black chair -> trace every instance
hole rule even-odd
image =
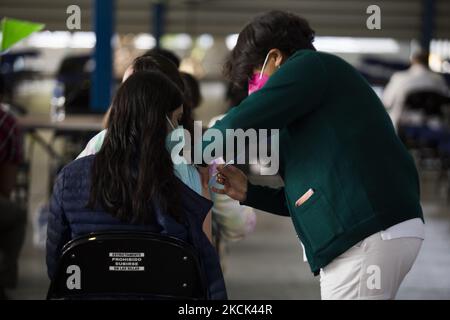
[[[158,300],[175,299],[207,299],[207,288],[197,254],[193,247],[185,242],[175,238],[163,235],[146,232],[122,232],[104,232],[94,233],[71,240],[64,246],[55,277],[51,284],[48,292],[47,299],[154,299]]]
[[[90,54],[84,54],[82,55],[72,55],[65,57],[61,63],[56,75],[56,79],[59,84],[63,85],[63,95],[65,99],[64,105],[66,114],[88,114],[93,113],[90,107],[90,96],[91,82],[90,80],[91,74],[89,65],[92,64],[92,58]]]
[[[449,98],[437,92],[428,90],[417,90],[409,93],[405,100],[405,110],[410,110],[419,111],[424,115],[424,119],[423,123],[415,125],[401,125],[399,129],[399,135],[408,148],[419,149],[420,153],[426,155],[430,153],[435,157],[437,154],[437,148],[447,128],[436,129],[432,128],[427,125],[427,120],[433,117],[444,121],[445,109],[450,102]]]
[[[98,112],[92,109],[90,105],[92,56],[89,54],[78,54],[66,56],[62,61],[56,74],[56,84],[52,99],[64,101],[64,110],[66,116],[75,115],[102,114],[105,112]],[[54,129],[53,136],[50,145],[55,146],[57,139],[63,142],[59,158],[51,159],[50,168],[49,191],[51,192],[56,177],[60,169],[77,157],[84,148],[90,139],[98,133],[98,130],[89,131],[70,130],[64,129]]]
[[[422,110],[426,116],[434,116],[443,117],[443,112],[442,107],[449,103],[449,98],[437,92],[429,90],[420,90],[418,91],[414,91],[408,94],[405,104],[407,109],[414,110]]]

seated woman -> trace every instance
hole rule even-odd
[[[143,55],[136,58],[130,66],[126,70],[123,77],[122,82],[126,81],[130,75],[134,72],[150,71],[159,72],[163,74],[176,85],[179,90],[183,92],[183,96],[186,95],[186,89],[182,78],[175,64],[164,56],[157,53]],[[200,195],[210,199],[209,191],[202,188],[199,174],[194,166],[181,164],[174,164],[174,171],[176,176],[185,184]],[[76,159],[86,156],[96,154],[102,146],[107,130],[106,128],[96,135],[90,140],[85,148]],[[189,107],[189,102],[184,97],[182,113],[180,124],[186,128],[190,128],[193,121],[191,117],[192,113]],[[211,214],[208,214],[203,225],[203,230],[212,242],[212,229]],[[104,127],[108,128],[107,120],[111,109],[105,114],[104,121]]]
[[[197,249],[209,288],[210,299],[226,299],[226,290],[217,254],[202,229],[202,225],[212,203],[191,190],[175,176],[173,163],[166,145],[167,137],[171,130],[171,124],[175,126],[182,115],[183,96],[179,89],[163,74],[156,72],[134,72],[120,87],[113,101],[108,121],[108,128],[100,151],[96,154],[77,159],[65,167],[58,176],[51,199],[47,246],[47,266],[50,279],[54,276],[57,262],[64,244],[75,237],[97,231],[118,230],[148,231],[167,234],[189,242]]]
[[[184,166],[174,165],[175,175],[194,191],[208,198],[212,197],[214,204],[212,211],[212,220],[216,237],[226,241],[237,241],[243,238],[254,229],[256,222],[256,218],[253,208],[242,206],[236,201],[225,195],[214,194],[202,188],[200,176],[195,166],[191,165]],[[194,137],[193,130],[193,121],[192,116],[193,110],[197,108],[202,99],[199,85],[196,79],[192,76],[183,72],[179,72],[175,64],[157,51],[136,58],[133,62],[127,69],[123,77],[124,82],[133,72],[148,71],[157,71],[162,73],[168,77],[184,94],[183,114],[181,119],[180,124],[191,133],[191,137]],[[101,148],[107,129],[104,129],[89,141],[86,147],[77,158],[80,158],[97,153]],[[211,217],[209,216],[205,219],[204,230],[210,239],[213,238],[211,234]],[[215,244],[219,247],[217,240]]]

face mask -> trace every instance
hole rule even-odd
[[[257,73],[254,73],[251,79],[249,80],[248,85],[248,95],[250,95],[255,92],[259,90],[265,85],[269,78],[269,76],[263,73],[267,63],[270,53],[270,51],[266,56],[261,72]]]
[[[166,137],[166,148],[171,155],[172,160],[175,174],[182,182],[195,191],[201,195],[202,189],[201,182],[198,174],[195,167],[191,165],[187,164],[186,160],[180,156],[175,162],[172,156],[172,151],[176,146],[180,145],[184,147],[186,143],[185,141],[184,128],[180,125],[176,128],[173,124],[171,120],[166,116],[167,121],[173,130]],[[177,147],[177,151],[180,149]]]
[[[172,122],[166,114],[166,119],[168,122],[170,126],[173,130],[173,131],[169,132],[168,136],[167,136],[166,140],[169,139],[170,141],[170,137],[173,135],[174,137],[178,137],[178,135],[174,135],[174,131],[180,130],[178,129],[182,129],[184,128],[180,125],[176,128],[173,124]],[[178,144],[179,143],[179,139],[175,139],[174,144]]]
[[[166,118],[169,124],[172,128],[173,129],[166,137],[166,149],[171,153],[173,149],[177,146],[177,147],[181,152],[180,145],[182,149],[185,145],[185,141],[184,130],[183,126],[179,125],[178,127],[175,127],[170,119],[169,119],[166,114]]]

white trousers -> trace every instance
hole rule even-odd
[[[419,238],[405,237],[388,240],[382,240],[380,232],[370,236],[348,250],[336,258],[324,268],[320,271],[320,278],[321,296],[323,300],[375,299],[394,299],[402,281],[413,265],[420,250],[423,240]]]

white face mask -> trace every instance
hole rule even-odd
[[[185,130],[184,130],[183,126],[179,125],[175,127],[172,122],[166,114],[166,118],[170,126],[173,130],[167,135],[166,140],[166,147],[170,154],[173,163],[175,175],[186,185],[199,194],[202,194],[202,187],[198,172],[196,168],[192,165],[188,164],[185,158],[180,157],[177,153],[178,149],[175,151],[174,155],[172,151],[175,147],[179,148],[178,145],[186,146]],[[177,160],[185,160],[183,161],[174,161],[174,157],[177,157]]]
[[[172,128],[173,130],[177,130],[176,129],[172,122],[166,114],[166,118],[169,124]]]
[[[169,124],[172,127],[173,131],[169,132],[166,138],[166,147],[169,152],[171,152],[174,147],[179,145],[180,143],[184,148],[186,138],[185,140],[184,130],[183,126],[179,125],[177,126],[179,127],[175,127],[172,122],[166,114],[166,118]]]
[[[187,169],[188,164],[184,161],[185,159],[180,156],[176,153],[186,146],[185,140],[184,129],[180,124],[177,128],[174,126],[172,122],[166,114],[166,119],[173,130],[167,134],[166,139],[166,148],[171,155],[171,158],[173,163],[176,176],[186,184],[189,178],[188,167]],[[177,148],[174,155],[172,149]],[[176,157],[176,159],[173,158]]]

